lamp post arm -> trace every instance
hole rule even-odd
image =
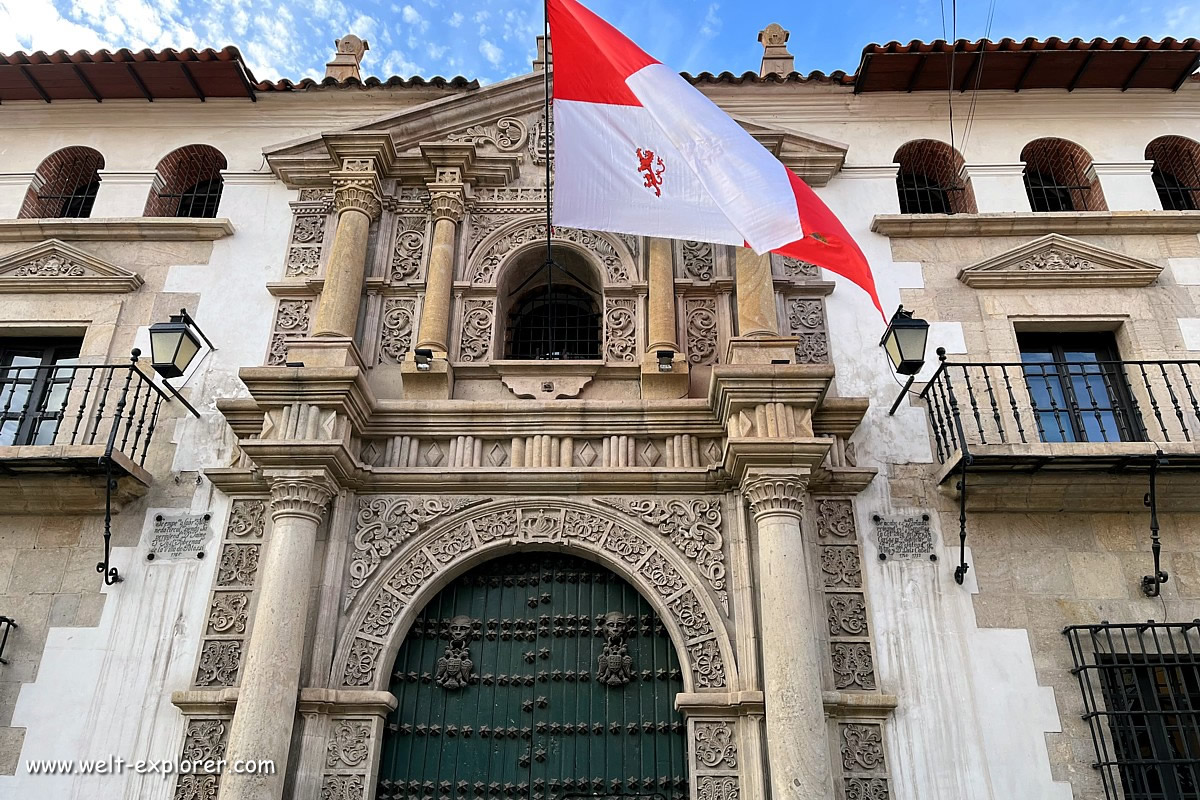
[[[161,383],[171,394],[177,400],[196,418],[200,418],[200,414],[181,393],[164,378]]]
[[[186,308],[181,308],[180,314],[184,322],[191,326],[203,340],[211,350],[215,351],[217,349],[210,339],[204,333],[193,318],[187,312]]]

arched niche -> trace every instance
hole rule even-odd
[[[552,230],[552,246],[576,250],[584,254],[598,266],[604,287],[626,285],[643,279],[636,254],[638,249],[636,237],[555,226]],[[546,223],[544,218],[524,216],[502,226],[483,239],[469,254],[466,274],[473,286],[495,285],[506,264],[528,248],[540,245],[544,248],[546,239]]]

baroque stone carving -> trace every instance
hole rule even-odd
[[[266,502],[259,500],[237,500],[232,503],[232,507],[227,529],[227,535],[231,537],[261,539],[265,528],[266,510]]]
[[[174,796],[174,800],[216,800],[218,788],[218,775],[184,775],[179,777]]]
[[[833,642],[831,646],[831,659],[834,676],[835,689],[851,689],[874,690],[876,686],[870,644],[866,642]]]
[[[320,256],[320,249],[313,247],[290,247],[288,253],[285,269],[285,277],[308,277],[316,274],[319,266]]]
[[[853,509],[850,501],[837,499],[821,499],[817,505],[817,532],[819,538],[830,538],[852,540],[856,540],[856,531],[853,514]]]
[[[653,500],[630,500],[626,498],[602,498],[598,501],[620,510],[653,526],[685,555],[696,563],[696,568],[706,579],[721,603],[723,610],[728,614],[728,598],[725,580],[726,566],[721,529],[722,519],[719,501],[703,499],[661,501]]]
[[[628,652],[628,647],[625,640],[627,623],[627,618],[622,612],[614,611],[605,614],[603,625],[606,642],[598,659],[597,681],[612,688],[626,685],[633,680],[632,668],[634,663]]]
[[[302,215],[296,217],[293,225],[292,238],[294,242],[305,244],[317,244],[323,242],[325,229],[325,217],[321,215]]]
[[[531,217],[501,236],[491,241],[474,264],[470,280],[475,284],[489,283],[494,280],[500,266],[512,252],[529,244],[546,240],[546,221]],[[620,255],[609,239],[597,232],[554,226],[552,230],[552,238],[573,243],[589,251],[605,267],[608,283],[628,283],[630,279],[628,270]]]
[[[325,762],[326,768],[355,768],[363,764],[369,756],[370,749],[371,729],[369,722],[358,720],[338,720],[333,723],[333,727],[327,743],[327,752]]]
[[[287,337],[303,336],[309,332],[312,300],[289,300],[279,300],[266,364],[275,366],[282,365],[286,362],[287,350],[285,341]]]
[[[87,274],[87,270],[81,265],[56,254],[52,254],[31,261],[17,268],[13,274],[18,277],[79,277]]]
[[[241,663],[242,645],[241,640],[211,640],[203,643],[195,683],[199,687],[233,686]]]
[[[242,592],[220,592],[215,595],[209,613],[207,634],[245,634],[248,617],[249,594]]]
[[[365,796],[365,787],[364,776],[360,775],[323,775],[320,800],[362,800]]]
[[[636,361],[636,328],[635,301],[631,299],[619,299],[609,298],[605,300],[604,335],[606,359],[610,361],[631,362]]]
[[[825,324],[824,301],[819,299],[789,299],[787,305],[789,322],[792,333],[799,340],[796,347],[797,363],[828,363],[829,359],[828,336]]]
[[[343,684],[350,687],[370,685],[373,681],[383,647],[377,643],[356,637],[353,643],[349,653],[343,674]]]
[[[742,488],[750,504],[751,510],[756,519],[768,514],[783,513],[797,516],[803,511],[806,482],[797,476],[785,475],[751,475],[746,478]]]
[[[841,724],[842,742],[841,747],[842,765],[845,770],[853,772],[882,770],[884,763],[881,729],[880,725],[864,724]]]
[[[457,224],[461,220],[465,212],[465,206],[461,189],[432,189],[430,195],[430,209],[434,220],[448,220]]]
[[[740,795],[738,779],[731,776],[698,776],[697,781],[697,800],[739,800]]]
[[[306,516],[319,521],[324,514],[327,506],[334,494],[331,486],[319,479],[283,478],[273,480],[271,484],[271,507],[273,516],[283,513]]]
[[[857,588],[862,586],[862,580],[860,558],[857,546],[822,546],[820,553],[820,565],[823,575],[823,582],[826,587],[846,587]]]
[[[697,721],[695,725],[695,751],[698,767],[704,769],[736,769],[738,765],[737,750],[732,723],[724,721]]]
[[[514,217],[510,214],[500,213],[489,214],[474,212],[470,216],[467,233],[467,250],[468,254],[472,253],[478,244],[497,229],[506,224],[513,221]]]
[[[715,638],[687,646],[687,650],[692,662],[692,669],[698,686],[702,688],[711,688],[724,687],[726,683],[725,671],[722,657]]]
[[[181,752],[181,760],[199,762],[220,760],[224,757],[227,741],[228,721],[223,719],[189,719]]]
[[[463,132],[450,134],[447,138],[451,141],[461,141],[476,144],[486,143],[494,145],[499,152],[516,152],[526,145],[528,137],[528,127],[522,120],[512,117],[503,117],[490,125],[475,125],[468,128]]]
[[[437,498],[411,498],[391,496],[361,496],[359,500],[355,532],[349,570],[349,589],[347,593],[347,605],[352,601],[367,580],[384,560],[404,541],[417,532],[419,528],[437,518],[454,513],[470,505],[481,502],[481,498],[468,497],[447,499]]]
[[[796,278],[817,278],[820,274],[820,269],[817,265],[791,257],[781,256],[779,259],[781,264],[782,272],[785,277]]]
[[[685,636],[689,639],[693,639],[713,633],[711,624],[700,606],[693,593],[687,592],[677,597],[670,602],[671,609],[683,629]]]
[[[1077,255],[1056,249],[1050,249],[1018,262],[1014,265],[1015,269],[1023,271],[1034,271],[1038,270],[1053,271],[1090,270],[1095,268],[1091,262]]]
[[[867,623],[865,602],[862,596],[856,593],[837,593],[827,595],[828,610],[827,617],[829,633],[834,636],[867,636]]]
[[[426,231],[426,221],[424,217],[402,216],[397,218],[390,270],[390,279],[394,282],[414,281],[420,278]]]
[[[379,363],[400,364],[411,347],[414,332],[415,300],[407,298],[385,298],[381,316],[379,357]]]
[[[355,210],[367,215],[369,219],[374,219],[379,216],[382,210],[381,201],[375,189],[376,180],[338,180],[334,191],[334,207],[340,213],[350,210]]]
[[[473,664],[468,647],[474,620],[464,615],[457,615],[449,621],[450,640],[442,656],[437,660],[434,681],[440,687],[447,690],[455,690],[469,685],[473,679]]]
[[[887,780],[883,778],[876,778],[848,777],[845,782],[845,792],[846,800],[890,800],[890,792]]]
[[[686,299],[684,304],[685,322],[689,363],[696,365],[708,365],[717,363],[718,324],[715,298],[703,298],[701,299]]]
[[[462,327],[459,350],[459,359],[468,362],[486,360],[491,350],[494,313],[494,299],[467,299],[464,304]]]
[[[682,258],[682,267],[685,276],[698,280],[707,282],[712,280],[715,266],[714,259],[714,245],[707,242],[685,240],[681,242]]]
[[[222,551],[218,568],[217,585],[221,587],[238,586],[250,586],[254,583],[257,573],[259,561],[260,546],[252,544],[226,544]]]

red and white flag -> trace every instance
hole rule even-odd
[[[553,219],[557,225],[641,235],[694,240],[750,247],[760,253],[771,251],[807,261],[839,273],[866,290],[882,313],[868,261],[837,218],[801,179],[784,166],[734,120],[672,70],[645,53],[611,25],[574,0],[549,0],[554,82],[555,172]]]

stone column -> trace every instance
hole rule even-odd
[[[309,582],[318,526],[336,487],[324,472],[270,475],[272,529],[260,569],[260,588],[253,629],[248,643],[236,708],[225,753],[229,765],[238,760],[273,760],[274,774],[238,774],[228,769],[220,779],[218,800],[281,800],[297,706],[309,598]]]
[[[761,616],[767,742],[772,800],[827,800],[832,797],[832,773],[822,698],[822,672],[816,636],[824,621],[814,614],[801,522],[808,475],[791,472],[759,471],[749,473],[743,483],[757,529],[757,579]]]
[[[670,239],[650,238],[649,242],[647,348],[642,361],[642,386],[644,399],[676,399],[688,394],[688,363],[679,350],[676,322],[673,243]],[[670,371],[664,372],[659,366],[657,355],[659,350],[673,352]]]
[[[355,335],[365,275],[370,221],[381,213],[381,190],[376,172],[345,169],[332,174],[335,188],[334,203],[338,215],[336,229],[314,325],[314,337],[338,337],[352,339]]]
[[[465,208],[464,188],[458,170],[438,170],[438,182],[428,184],[431,195],[431,207],[434,224],[430,257],[426,280],[426,289],[415,348],[427,348],[433,350],[436,358],[446,359],[449,348],[449,320],[455,264],[454,254],[457,224],[461,221]]]
[[[737,296],[738,335],[729,341],[725,362],[731,364],[747,364],[794,363],[796,339],[781,337],[770,254],[759,255],[749,248],[737,248],[735,256],[735,281]]]

